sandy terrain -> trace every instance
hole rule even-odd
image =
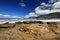
[[[57,26],[57,23],[56,22],[52,22],[52,23],[39,23],[37,22],[37,23],[35,23],[33,22],[33,23],[17,23],[17,24],[15,23],[15,24],[0,24],[0,40],[60,40],[60,28],[58,27],[59,25]],[[4,27],[4,26],[6,26]],[[6,28],[5,28],[6,27]]]

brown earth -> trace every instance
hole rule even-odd
[[[3,27],[2,28],[0,27],[0,40],[60,40],[60,28],[57,27],[57,23],[54,22],[54,23],[20,23],[20,24],[18,23],[18,24],[16,24],[15,25],[13,24],[13,26],[11,26],[12,24],[2,24],[3,26],[6,25],[7,26],[7,28],[3,28]],[[8,27],[7,25],[11,26],[11,27]],[[13,27],[14,26],[14,27]]]

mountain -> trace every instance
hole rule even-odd
[[[52,13],[44,15],[40,15],[37,17],[30,17],[32,18],[43,19],[56,19],[60,18],[60,12],[54,12],[56,13]]]

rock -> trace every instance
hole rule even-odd
[[[56,27],[56,24],[55,23],[49,23],[48,25],[47,23],[32,23],[32,24],[30,23],[30,24],[19,24],[14,27],[8,29],[8,28],[6,28],[7,30],[4,30],[4,29],[0,30],[0,40],[60,40],[60,36],[59,35],[60,35],[60,29]],[[17,30],[16,27],[18,27]],[[1,28],[0,29],[1,29]]]

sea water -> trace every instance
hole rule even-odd
[[[0,18],[0,24],[8,22],[11,23],[19,22],[30,21],[37,21],[48,22],[60,22],[60,19],[40,19],[28,18]]]
[[[27,21],[33,21],[38,19],[34,19],[24,18],[0,18],[0,24],[3,23],[9,22],[10,23],[20,22]]]

